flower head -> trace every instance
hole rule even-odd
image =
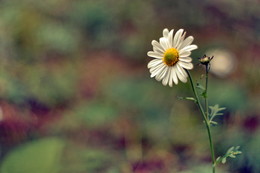
[[[191,35],[185,39],[186,31],[185,33],[183,29],[179,29],[174,35],[174,30],[169,31],[168,29],[163,29],[163,37],[159,38],[159,42],[154,40],[152,41],[153,51],[150,51],[146,54],[150,57],[155,58],[149,62],[147,66],[151,74],[151,77],[155,77],[156,81],[162,81],[163,85],[169,85],[171,88],[173,85],[173,83],[178,84],[178,80],[179,80],[185,83],[187,80],[188,75],[184,69],[190,70],[193,68],[193,64],[191,63],[192,59],[190,56],[192,50],[198,49],[197,45],[191,44],[194,39]]]

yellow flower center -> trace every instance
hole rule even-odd
[[[179,59],[179,54],[177,50],[178,49],[172,48],[168,49],[167,49],[164,54],[163,61],[166,65],[171,66],[175,65],[178,61]]]

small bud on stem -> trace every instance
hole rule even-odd
[[[199,60],[201,64],[206,66],[207,71],[209,71],[210,67],[210,62],[214,57],[215,56],[210,57],[205,55],[203,57],[199,58]]]

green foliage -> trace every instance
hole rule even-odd
[[[41,67],[30,68],[24,75],[24,77],[28,80],[23,80],[23,83],[26,87],[31,96],[41,102],[46,104],[47,105],[53,106],[65,102],[63,101],[67,101],[72,98],[75,92],[76,88],[76,83],[77,79],[75,75],[75,69],[73,69],[73,66],[62,67],[64,68],[53,71],[48,70],[44,67],[39,66]]]
[[[26,88],[21,82],[21,81],[15,78],[11,75],[6,72],[7,71],[2,71],[0,74],[0,84],[1,88],[0,93],[1,95],[4,99],[20,104],[18,103],[22,103],[27,99],[29,95],[29,90],[28,92]]]
[[[84,102],[76,106],[69,114],[71,116],[75,116],[79,119],[85,124],[89,127],[99,127],[103,125],[111,123],[115,118],[119,116],[118,112],[116,109],[116,107],[110,104],[102,102],[93,101],[93,102],[88,103]]]
[[[204,98],[208,97],[206,95],[206,90],[204,86],[203,86],[199,83],[197,83],[196,86],[200,91],[200,95]]]
[[[1,86],[0,94],[6,99],[12,102],[17,103],[25,103],[27,99],[33,99],[48,106],[54,106],[65,102],[72,98],[76,91],[76,84],[77,80],[76,71],[73,65],[69,64],[65,65],[61,68],[53,70],[49,70],[46,66],[42,65],[36,65],[32,66],[28,65],[21,65],[15,64],[14,66],[15,68],[13,72],[9,74],[8,68],[10,67],[9,65],[5,68],[3,68],[0,74],[0,88]],[[16,75],[22,71],[24,72],[19,75]]]
[[[210,97],[209,104],[218,103],[219,105],[223,105],[229,109],[229,111],[230,111],[237,110],[235,111],[241,110],[245,110],[245,109],[248,105],[246,104],[250,103],[247,101],[245,90],[235,83],[226,82],[222,81],[212,80],[213,81],[209,83],[209,88],[208,94]]]
[[[226,159],[229,157],[232,158],[236,158],[237,154],[238,155],[243,153],[239,150],[240,146],[236,146],[236,147],[233,146],[229,148],[224,156],[220,157],[217,158],[215,162],[215,166],[216,165],[219,163],[225,164],[226,163]]]
[[[220,112],[226,109],[225,107],[219,107],[219,105],[217,104],[213,106],[209,106],[210,110],[209,119],[209,123],[212,124],[216,125],[218,123],[214,121],[213,121],[216,116],[222,115],[224,114]]]
[[[94,173],[111,173],[109,172],[116,173],[121,172],[120,170],[119,172],[120,162],[122,162],[118,160],[118,155],[115,153],[109,151],[101,148],[86,147],[82,148],[74,144],[73,144],[67,148],[66,149],[66,153],[62,161],[63,161],[62,167],[60,172],[63,173],[72,173],[76,172],[83,173],[87,172]]]
[[[195,166],[189,169],[191,170],[186,171],[182,171],[178,173],[210,173],[212,172],[212,168],[210,166],[201,164],[202,165],[193,165]],[[220,173],[227,173],[226,171],[220,168],[218,168],[217,172]],[[171,172],[174,173],[176,172]]]
[[[253,171],[258,173],[259,171],[260,173],[260,167],[259,163],[260,159],[260,148],[259,150],[260,142],[260,136],[259,129],[256,133],[249,135],[247,133],[247,136],[243,137],[243,142],[245,142],[244,147],[246,147],[246,149],[243,153],[244,158],[240,160],[240,165],[238,163],[238,166],[242,165],[247,161],[248,161],[248,166],[252,167]],[[247,138],[248,137],[250,138]]]
[[[178,91],[172,91],[172,88],[163,88],[158,90],[158,87],[164,87],[159,83],[148,79],[146,80],[141,80],[137,78],[134,79],[130,78],[126,79],[122,78],[118,78],[120,79],[113,80],[109,85],[104,87],[104,92],[107,100],[113,101],[113,104],[116,105],[117,109],[124,113],[124,116],[127,116],[132,119],[139,128],[140,126],[140,133],[144,133],[150,137],[157,142],[161,140],[167,138],[166,131],[167,131],[167,127],[171,126],[169,119],[169,115],[172,107],[174,103],[178,102],[175,95]],[[174,116],[179,116],[183,114],[177,109],[173,112]],[[177,90],[182,85],[178,85],[175,89]],[[167,100],[171,97],[173,101]]]
[[[70,9],[67,14],[71,22],[75,25],[80,27],[82,31],[82,34],[88,38],[86,43],[89,48],[102,48],[107,47],[111,48],[114,44],[116,38],[118,38],[117,33],[118,35],[118,18],[115,17],[115,12],[116,12],[114,8],[117,2],[112,3],[113,5],[112,7],[110,2],[104,1],[95,1],[91,0],[87,1],[80,1],[76,1],[72,4]]]
[[[76,50],[79,45],[79,35],[77,29],[74,28],[69,25],[65,25],[61,23],[52,21],[50,21],[40,27],[39,28],[35,33],[36,37],[35,38],[39,47],[43,47],[46,49],[42,50],[38,50],[41,51],[53,51],[65,53],[70,53]]]
[[[87,171],[88,169],[88,172],[99,172],[101,170],[107,168],[105,167],[110,167],[112,162],[115,161],[112,159],[111,161],[111,154],[106,152],[106,151],[99,150],[95,149],[91,149],[84,151],[81,156],[82,156],[82,160],[84,161],[86,168]]]
[[[62,140],[55,138],[45,138],[47,139],[43,139],[25,144],[17,148],[7,155],[4,159],[1,166],[0,171],[2,173],[58,173],[60,169],[60,160],[64,144]]]

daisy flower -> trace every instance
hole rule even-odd
[[[193,64],[191,63],[192,59],[190,56],[192,50],[198,49],[197,45],[191,44],[194,39],[191,35],[185,39],[186,31],[185,33],[183,29],[179,29],[174,35],[174,30],[169,31],[168,29],[163,29],[163,37],[159,38],[159,42],[154,40],[151,43],[153,47],[153,51],[150,51],[146,54],[150,57],[155,58],[149,62],[147,66],[151,74],[151,77],[155,77],[156,81],[161,81],[164,86],[168,85],[172,87],[174,82],[177,86],[179,80],[186,83],[188,75],[184,69],[190,70],[193,68]]]

